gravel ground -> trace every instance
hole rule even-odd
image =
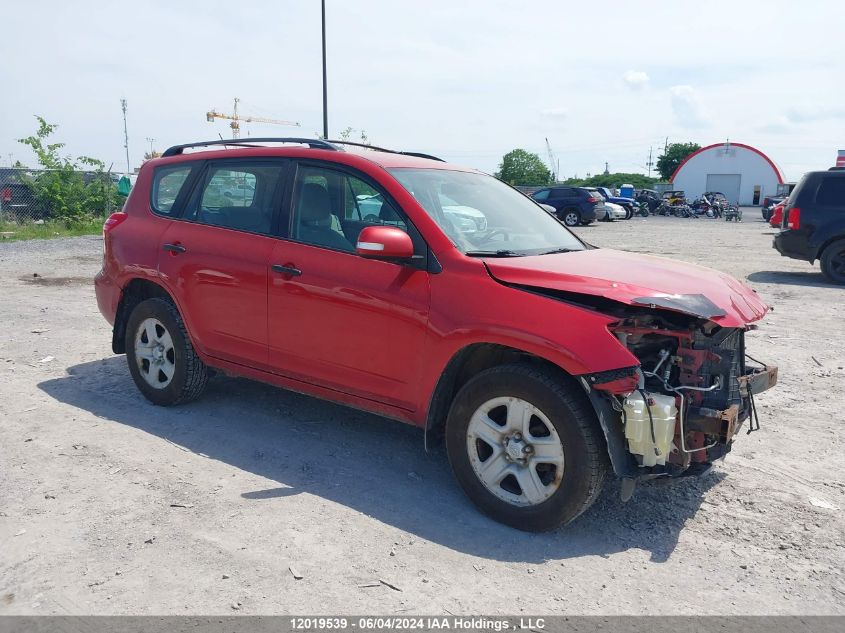
[[[845,614],[845,464],[842,431],[845,289],[826,285],[815,267],[778,256],[757,210],[747,210],[745,223],[651,217],[582,228],[580,234],[597,245],[666,256],[712,266],[746,280],[776,309],[749,338],[750,354],[780,366],[780,386],[758,398],[763,430],[739,437],[729,458],[703,478],[639,486],[632,502],[620,503],[617,483],[611,483],[596,505],[573,525],[552,534],[532,535],[506,528],[478,514],[454,484],[443,452],[425,455],[419,429],[244,380],[218,377],[200,402],[171,409],[153,408],[135,390],[122,357],[110,354],[110,329],[97,311],[91,279],[99,267],[101,239],[87,238],[0,244],[0,554],[0,614],[443,613],[544,614]]]

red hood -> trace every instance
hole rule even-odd
[[[629,253],[610,249],[595,249],[583,251],[539,256],[485,259],[485,263],[494,278],[504,283],[598,296],[632,305],[650,305],[708,318],[724,327],[740,327],[763,317],[769,308],[751,288],[728,275],[711,269],[670,259]]]

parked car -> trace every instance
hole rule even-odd
[[[745,354],[745,331],[769,310],[752,289],[725,274],[676,261],[589,246],[527,197],[491,176],[439,160],[374,148],[365,154],[346,153],[339,142],[301,139],[246,139],[174,146],[144,165],[123,210],[110,216],[104,226],[104,259],[94,284],[99,308],[113,328],[112,351],[126,355],[130,375],[143,395],[156,406],[180,405],[201,396],[213,371],[255,379],[420,426],[428,443],[442,438],[457,481],[478,507],[499,521],[524,530],[548,530],[579,517],[598,495],[608,468],[621,478],[626,499],[637,480],[698,474],[730,451],[735,435],[754,410],[753,396],[776,383],[776,368],[753,364]],[[223,171],[254,177],[255,191],[249,205],[231,206],[205,194]],[[445,213],[441,195],[447,196],[451,207],[478,209],[488,226],[464,232]],[[378,218],[361,210],[360,196],[380,196]],[[372,437],[374,448],[391,451],[390,439]],[[177,187],[175,199],[161,193]]]
[[[782,224],[784,207],[786,203],[786,200],[784,200],[774,206],[771,213],[771,217],[769,219],[769,224],[774,228],[780,228]]]
[[[621,205],[605,201],[604,208],[604,215],[597,218],[601,221],[611,222],[609,221],[629,219],[627,210],[623,207]]]
[[[251,199],[255,191],[254,184],[239,182],[237,183],[230,184],[221,190],[222,195],[228,198],[233,198],[244,199],[248,201]]]
[[[631,219],[637,209],[637,202],[633,197],[629,197],[618,195],[614,195],[610,189],[606,187],[587,188],[600,192],[606,201],[612,203],[622,206],[626,212],[626,217],[623,219]]]
[[[845,284],[845,168],[833,168],[827,171],[808,172],[794,188],[783,208],[782,230],[775,236],[773,245],[782,255],[812,263],[819,260],[821,270],[827,279],[834,283]]]
[[[763,200],[761,207],[762,216],[765,221],[769,221],[771,219],[774,208],[784,200],[786,199],[786,196],[766,196]]]
[[[662,200],[671,206],[683,205],[687,203],[686,199],[685,192],[681,190],[671,190],[665,191],[662,195]]]
[[[559,219],[567,226],[571,227],[589,224],[594,221],[603,214],[604,199],[599,195],[582,187],[562,186],[556,186],[541,189],[529,195],[533,200],[552,206],[557,210]]]

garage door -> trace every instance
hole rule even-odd
[[[706,180],[707,191],[724,193],[727,199],[732,203],[738,203],[740,195],[741,174],[708,174]]]

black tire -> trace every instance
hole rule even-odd
[[[626,205],[625,207],[626,213],[625,220],[631,220],[634,214],[634,209],[630,205]]]
[[[468,496],[481,510],[496,520],[518,529],[535,532],[548,531],[573,521],[591,505],[600,492],[607,470],[606,448],[594,412],[585,395],[564,376],[547,369],[525,364],[510,364],[492,368],[479,373],[462,387],[452,403],[446,425],[446,441],[449,460],[457,481]],[[564,457],[561,480],[556,490],[545,500],[535,505],[517,505],[504,500],[489,490],[476,474],[470,458],[467,437],[472,415],[484,404],[497,397],[519,398],[530,403],[542,412],[552,424],[560,439]]]
[[[830,282],[838,284],[845,284],[845,239],[840,239],[833,242],[826,247],[822,253],[820,260],[821,271]]]
[[[567,227],[575,227],[582,223],[580,211],[574,208],[566,208],[559,212],[558,217]]]
[[[173,303],[162,298],[151,298],[141,302],[132,310],[127,323],[125,339],[126,354],[130,372],[137,387],[145,397],[156,405],[169,406],[188,402],[199,397],[205,388],[209,375],[209,370],[195,352],[181,316]],[[151,386],[142,374],[142,365],[145,359],[136,356],[135,342],[141,326],[147,319],[156,319],[169,335],[172,342],[172,363],[174,367],[172,377],[166,385],[160,388]]]

